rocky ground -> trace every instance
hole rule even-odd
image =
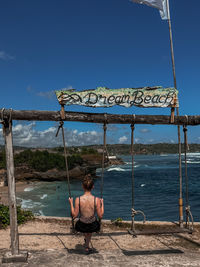
[[[54,218],[40,217],[40,218],[19,227],[20,251],[28,251],[28,263],[0,263],[0,266],[53,266],[116,266],[175,266],[179,267],[184,266],[192,266],[190,267],[200,266],[200,226],[197,222],[193,234],[180,233],[157,235],[139,235],[133,238],[127,231],[128,225],[114,226],[109,222],[103,222],[103,233],[93,235],[91,246],[95,248],[92,254],[86,256],[83,244],[83,237],[80,235],[72,235],[70,232],[69,220],[62,218]],[[0,230],[0,257],[3,257],[6,251],[9,251],[10,242],[9,229],[4,230]],[[147,222],[146,229],[161,229],[165,230],[175,228],[175,224],[162,222]],[[141,228],[140,223],[136,226]]]

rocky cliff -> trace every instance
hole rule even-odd
[[[15,176],[16,182],[21,181],[62,181],[67,179],[67,174],[66,170],[58,170],[56,167],[52,169],[43,172],[41,171],[37,171],[31,168],[25,164],[23,164],[20,166],[15,167]],[[86,174],[90,174],[94,177],[96,177],[96,169],[102,167],[102,155],[95,155],[95,156],[91,154],[92,155],[83,155],[83,164],[75,166],[73,169],[69,170],[69,175],[70,179],[82,179]],[[112,159],[105,159],[104,166],[107,167],[113,165],[119,165],[124,164],[122,160],[118,158],[114,158]],[[6,170],[1,168],[0,173],[0,181],[2,184],[5,179],[6,174]]]

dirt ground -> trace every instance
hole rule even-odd
[[[135,237],[127,233],[127,224],[120,226],[114,226],[107,222],[103,222],[103,232],[100,234],[93,234],[91,245],[99,256],[103,254],[104,260],[97,261],[93,256],[93,261],[96,261],[97,266],[110,266],[113,264],[116,266],[122,266],[118,263],[124,258],[127,262],[126,266],[200,266],[200,224],[196,222],[194,231],[192,234],[182,233],[151,235],[139,235]],[[42,266],[56,266],[55,264],[51,265],[56,256],[64,251],[69,255],[84,254],[83,239],[82,234],[72,235],[70,231],[69,219],[41,217],[35,220],[19,226],[19,236],[20,250],[31,252],[32,258],[38,253],[42,258],[41,253],[43,252],[52,254],[53,252],[54,257],[51,262],[44,264],[38,264]],[[10,233],[9,228],[5,230],[0,230],[0,258],[7,251],[10,249]],[[144,230],[164,230],[175,229],[174,223],[157,222],[147,222]],[[152,255],[160,255],[160,263],[167,255],[167,261],[174,259],[171,264],[165,265],[151,262],[152,258]],[[146,260],[146,265],[136,264],[141,257]],[[76,261],[76,264],[72,261],[70,266],[83,266]],[[136,228],[143,228],[142,224],[136,224]],[[105,258],[108,254],[113,256],[106,261]],[[26,265],[8,265],[11,266],[28,266]],[[134,265],[130,265],[134,260],[136,260]],[[30,266],[34,266],[35,259]],[[84,264],[84,266],[93,266],[91,265]],[[180,264],[181,260],[182,260],[184,264]]]
[[[5,253],[10,251],[10,228],[0,230],[0,266],[15,267],[57,266],[84,266],[107,266],[111,267],[118,266],[136,266],[140,267],[161,266],[176,267],[189,266],[191,267],[200,266],[200,223],[195,223],[193,234],[185,233],[176,233],[177,225],[173,223],[165,222],[146,222],[144,226],[142,223],[136,223],[136,230],[144,231],[149,233],[153,231],[163,232],[166,234],[148,235],[138,235],[135,238],[126,231],[130,228],[130,223],[124,223],[121,225],[114,225],[109,221],[103,221],[102,234],[93,234],[91,245],[94,249],[94,253],[90,255],[85,255],[83,236],[79,234],[74,235],[70,233],[70,218],[43,217],[41,216],[34,220],[18,227],[19,235],[19,244],[20,252],[28,251],[28,263],[1,263]],[[8,187],[0,187],[0,203],[8,204]],[[16,192],[23,191],[29,184],[21,182],[16,184]],[[170,230],[175,232],[172,235],[166,232]]]

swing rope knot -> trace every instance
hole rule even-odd
[[[186,212],[190,212],[190,206],[188,205],[189,206],[185,207]]]
[[[187,219],[186,224],[187,224],[189,229],[193,231],[194,227],[194,223],[193,216],[190,209],[190,205],[187,205],[185,208],[187,216]],[[193,226],[188,225],[190,224],[189,216],[190,217],[192,225]]]
[[[64,122],[62,121],[60,121],[59,124],[56,134],[56,138],[58,135],[60,130],[63,126]]]
[[[182,131],[187,132],[187,128],[184,124],[183,129],[184,130]]]
[[[144,219],[143,218],[143,223],[147,222],[146,221],[146,217],[143,211],[139,210],[135,210],[134,208],[130,209],[132,210],[132,215],[131,215],[134,220],[135,215],[140,214],[142,215]]]
[[[5,123],[4,118],[4,114],[5,108],[2,108],[1,111],[1,118],[0,123],[3,124]]]
[[[185,115],[186,123],[187,126],[189,121],[188,119],[188,115]]]

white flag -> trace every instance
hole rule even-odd
[[[168,6],[167,8],[167,1],[169,0],[130,0],[133,2],[141,4],[145,4],[152,7],[159,9],[160,14],[162,19],[168,19],[170,18]]]

